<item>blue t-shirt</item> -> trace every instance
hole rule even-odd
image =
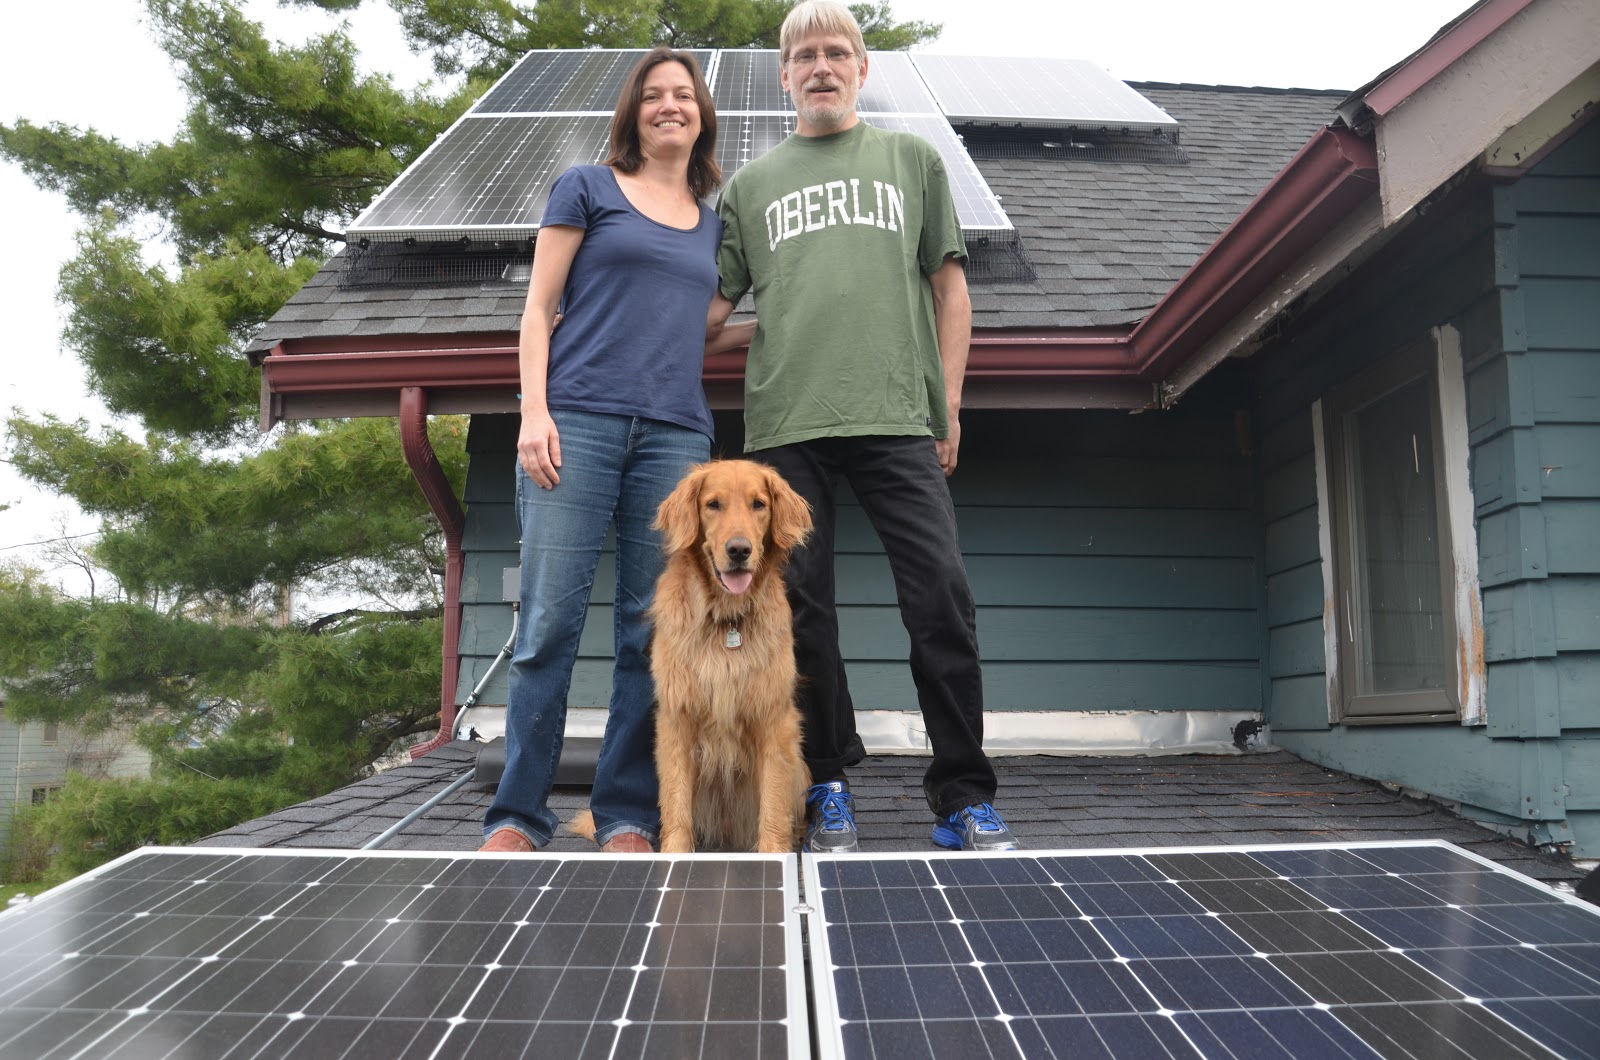
[[[571,267],[561,301],[562,320],[552,336],[546,388],[548,408],[638,416],[677,424],[713,436],[713,425],[702,383],[706,317],[718,280],[715,258],[723,222],[702,203],[699,222],[692,230],[677,229],[652,220],[635,209],[622,192],[610,167],[584,164],[565,171],[553,185],[541,224],[574,226],[586,230]]]

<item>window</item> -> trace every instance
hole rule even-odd
[[[42,805],[64,786],[60,784],[34,786],[31,791],[31,805]]]
[[[59,743],[59,724],[56,722],[45,722],[43,728],[43,734],[42,739],[44,744],[51,745]]]
[[[1441,362],[1457,365],[1448,382],[1458,392],[1462,387],[1452,333],[1442,331],[1375,366],[1326,396],[1321,405],[1322,442],[1327,491],[1325,561],[1332,560],[1327,638],[1330,699],[1333,720],[1349,723],[1448,721],[1463,719],[1463,695],[1474,696],[1476,682],[1462,683],[1457,600],[1473,598],[1467,614],[1476,616],[1476,569],[1463,570],[1453,539],[1464,531],[1453,526],[1447,437],[1461,449],[1459,488],[1465,490],[1464,415],[1460,436],[1445,427],[1445,406],[1460,413],[1461,399],[1441,404]],[[1465,533],[1471,535],[1469,498]],[[1448,352],[1436,344],[1451,339]]]

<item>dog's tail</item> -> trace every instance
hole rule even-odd
[[[586,809],[581,811],[568,823],[567,828],[570,832],[592,841],[595,837],[595,822],[591,811]]]

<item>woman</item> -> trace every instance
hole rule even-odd
[[[573,167],[555,181],[540,227],[520,337],[521,425],[518,441],[517,508],[521,534],[520,620],[509,679],[505,773],[485,820],[485,851],[532,851],[549,844],[558,822],[546,803],[562,748],[567,693],[600,552],[613,519],[617,530],[615,664],[611,702],[591,799],[596,839],[607,852],[650,853],[659,825],[646,613],[664,556],[651,525],[658,506],[690,465],[708,459],[712,422],[701,383],[703,349],[721,349],[736,338],[733,328],[707,339],[707,312],[718,280],[714,260],[722,225],[702,201],[721,181],[715,157],[716,119],[709,91],[693,55],[657,47],[631,71],[612,120],[606,164]]]

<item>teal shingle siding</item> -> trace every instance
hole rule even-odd
[[[966,564],[976,600],[988,710],[1260,709],[1258,549],[1249,457],[1239,451],[1231,396],[1223,393],[1158,418],[1112,413],[967,411],[959,471],[952,480]],[[500,569],[515,564],[511,461],[515,426],[512,417],[477,416],[472,427],[461,679],[457,701],[463,701],[507,636],[510,608],[500,600]],[[886,559],[861,509],[847,497],[841,507],[837,563],[841,634],[855,700],[860,709],[915,710],[915,693],[905,661],[909,652]],[[609,697],[612,575],[610,554],[603,556],[569,700],[572,706],[603,706]],[[738,451],[738,420],[720,418],[721,448]],[[504,703],[504,669],[484,691],[483,703]]]
[[[1587,857],[1600,854],[1600,630],[1600,126],[1590,125],[1515,185],[1465,187],[1353,277],[1258,360],[1267,588],[1269,714],[1278,743],[1318,761],[1464,802],[1468,811],[1542,840],[1572,840]],[[1447,725],[1329,729],[1323,670],[1321,567],[1317,547],[1310,402],[1380,357],[1397,351],[1442,322],[1455,325],[1461,336],[1484,619],[1488,725],[1468,729]]]

